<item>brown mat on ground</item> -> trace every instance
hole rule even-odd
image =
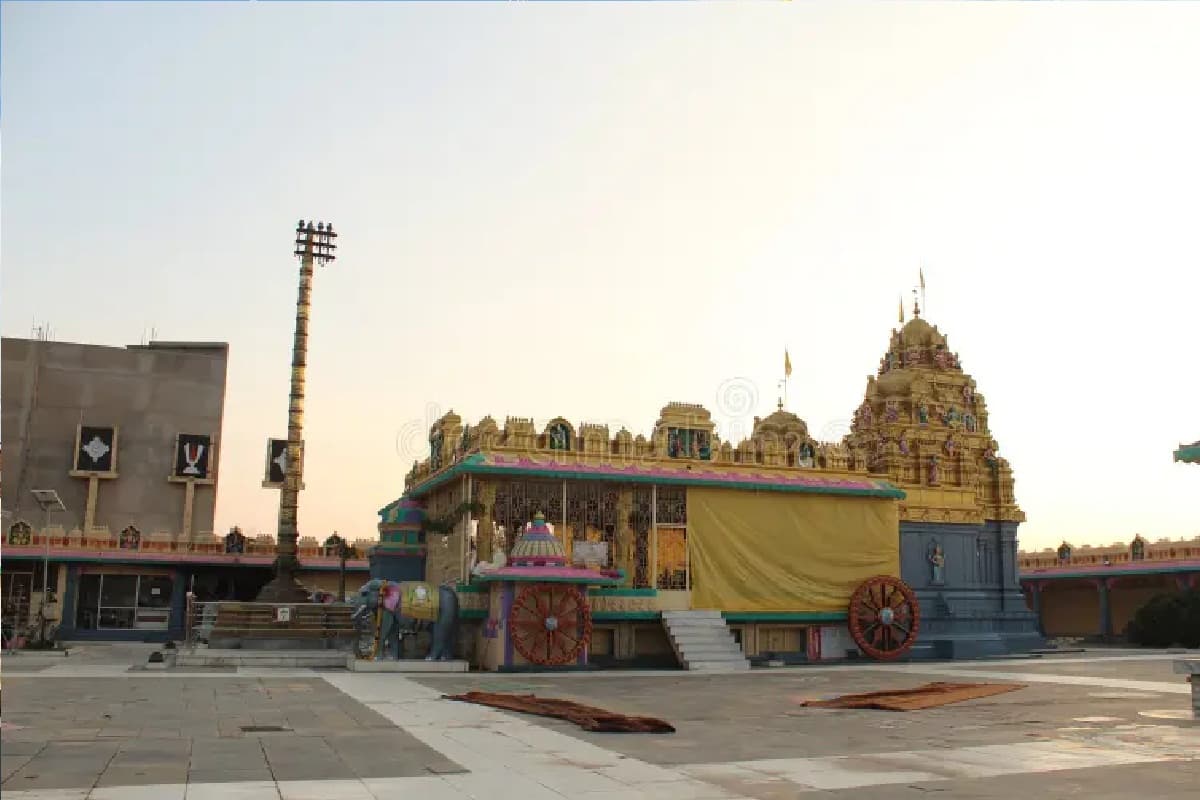
[[[522,695],[473,691],[458,695],[443,695],[443,699],[469,702],[507,710],[558,718],[570,721],[589,731],[606,732],[675,733],[675,728],[663,720],[647,717],[635,717],[609,711],[565,700],[539,698],[534,695]]]
[[[1009,692],[1026,687],[1019,684],[969,684],[934,682],[916,688],[844,695],[833,699],[806,701],[801,705],[820,708],[875,709],[897,711],[920,710]]]

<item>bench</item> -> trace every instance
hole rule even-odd
[[[1200,721],[1200,659],[1180,659],[1174,661],[1174,674],[1186,674],[1191,685],[1191,701],[1193,718]]]

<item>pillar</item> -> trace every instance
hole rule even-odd
[[[1042,585],[1040,581],[1030,581],[1030,597],[1031,611],[1036,615],[1037,621],[1037,628],[1039,635],[1046,636],[1042,618]]]
[[[612,558],[612,567],[625,570],[626,578],[623,585],[630,588],[634,585],[636,569],[635,536],[631,519],[634,505],[632,485],[620,487],[617,502],[617,527]]]
[[[484,507],[480,515],[477,528],[477,559],[479,563],[490,562],[493,557],[493,547],[495,531],[494,514],[494,507],[496,488],[494,483],[487,481],[476,481],[478,496],[474,499]]]
[[[1099,594],[1100,620],[1100,636],[1108,640],[1112,635],[1112,620],[1110,596],[1109,590],[1110,588],[1108,579],[1101,578],[1096,581]]]

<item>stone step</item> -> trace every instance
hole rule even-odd
[[[705,619],[701,620],[667,620],[666,623],[670,625],[673,630],[727,630],[727,624],[721,619]]]
[[[676,654],[684,668],[691,671],[720,672],[746,671],[750,666],[720,611],[695,610],[686,611],[663,612],[662,620]]]
[[[740,653],[741,649],[735,642],[727,640],[719,641],[704,641],[674,642],[676,649],[681,652],[686,653],[709,652],[723,652]]]
[[[683,647],[690,646],[719,645],[737,648],[738,646],[735,639],[729,634],[714,636],[681,636],[673,634],[671,637],[676,646]]]
[[[684,667],[690,671],[711,673],[734,672],[749,671],[751,668],[750,662],[743,658],[735,661],[721,662],[688,662]]]
[[[168,658],[173,667],[243,667],[304,668],[335,667],[350,668],[353,656],[344,651],[324,650],[274,651],[212,649],[197,649],[193,650],[180,650]]]
[[[665,611],[661,612],[664,619],[673,620],[671,621],[689,619],[693,620],[712,619],[724,620],[722,612],[713,610],[688,610],[684,611]]]

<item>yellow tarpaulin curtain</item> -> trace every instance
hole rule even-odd
[[[827,612],[846,611],[851,593],[866,579],[879,574],[899,576],[899,535],[897,502],[884,498],[743,491],[689,487],[687,495],[688,536],[693,608],[729,611]]]

